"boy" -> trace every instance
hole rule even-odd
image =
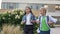
[[[50,24],[55,23],[56,23],[57,20],[54,18],[50,16],[47,16],[46,13],[47,10],[43,7],[40,9],[40,15],[37,20],[37,21],[40,25],[39,30],[38,28],[38,33],[40,29],[40,33],[38,34],[50,34],[50,26],[49,28]]]

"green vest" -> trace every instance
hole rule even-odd
[[[40,30],[43,31],[48,31],[50,29],[47,24],[46,21],[46,16],[43,16],[42,18],[42,22],[41,26],[42,26]]]

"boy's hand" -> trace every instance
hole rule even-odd
[[[48,24],[50,25],[54,22],[49,21]]]
[[[36,22],[38,25],[40,23],[37,19]]]

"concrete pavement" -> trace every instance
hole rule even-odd
[[[51,28],[51,34],[60,34],[60,27],[54,27],[56,28]]]

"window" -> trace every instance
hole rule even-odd
[[[60,10],[60,5],[56,5],[55,8],[56,10]]]
[[[17,9],[19,7],[19,3],[11,3],[5,2],[7,3],[3,2],[2,5],[2,9]]]
[[[41,4],[28,4],[32,9],[37,10],[45,5]]]

